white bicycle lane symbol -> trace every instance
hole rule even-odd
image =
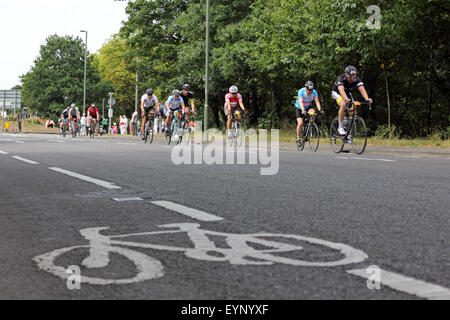
[[[331,267],[359,263],[368,258],[367,254],[344,244],[292,234],[257,233],[251,234],[238,234],[217,232],[201,229],[199,224],[195,223],[160,224],[159,228],[170,229],[168,230],[120,235],[103,236],[100,232],[107,231],[109,227],[88,228],[80,230],[81,234],[90,244],[58,249],[48,253],[33,258],[39,268],[63,279],[67,279],[71,275],[66,272],[66,267],[55,265],[55,260],[73,250],[88,249],[90,254],[82,261],[82,265],[89,269],[100,269],[109,266],[111,253],[122,255],[134,263],[137,273],[133,278],[121,279],[104,279],[85,276],[81,275],[81,283],[94,285],[129,284],[160,278],[164,275],[164,267],[160,261],[152,257],[130,248],[137,248],[181,252],[187,257],[194,259],[215,262],[227,262],[233,265],[270,265],[277,263],[295,266],[320,267]],[[280,238],[284,240],[301,241],[314,245],[322,246],[337,252],[343,258],[333,261],[307,261],[282,256],[278,254],[303,250],[302,246],[271,240],[269,238]],[[185,233],[193,243],[193,247],[179,247],[148,243],[142,243],[120,240],[126,238],[140,236],[152,236]],[[218,247],[208,236],[223,237],[229,248]],[[265,249],[255,249],[256,245]]]

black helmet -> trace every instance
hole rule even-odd
[[[146,90],[147,95],[153,95],[154,91],[153,89],[149,88]]]
[[[356,75],[357,71],[356,67],[350,65],[346,67],[345,70],[345,74],[349,75],[353,74]]]
[[[309,89],[310,90],[314,89],[314,83],[311,81],[307,81],[305,84],[305,88]]]
[[[172,95],[175,96],[180,96],[180,91],[176,89],[172,91]]]
[[[189,84],[185,84],[182,86],[182,90],[189,90],[190,89],[190,85]]]

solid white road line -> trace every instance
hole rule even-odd
[[[66,170],[60,168],[54,167],[49,167],[49,169],[58,172],[77,178],[81,180],[82,180],[96,184],[108,189],[114,190],[115,189],[121,189],[121,187],[117,186],[112,183],[93,178],[83,175]]]
[[[155,201],[151,203],[170,210],[171,210],[190,217],[201,221],[211,222],[214,221],[219,221],[224,219],[205,212],[194,209],[177,204],[172,202],[166,201]]]
[[[30,164],[36,165],[40,163],[30,160],[17,156],[13,156],[12,158],[14,158],[14,159],[22,161],[27,163]]]
[[[7,155],[8,153],[0,150],[0,154],[2,154]]]
[[[427,299],[436,300],[450,300],[450,290],[444,287],[411,278],[392,272],[380,269],[380,280],[381,284],[389,287],[395,290],[399,291]],[[367,279],[371,276],[367,271],[367,269],[356,269],[352,270],[348,270],[347,273],[352,274]]]
[[[376,161],[391,162],[395,162],[398,160],[384,159],[375,159],[369,158],[353,157],[335,157],[338,159],[354,159],[359,160]]]

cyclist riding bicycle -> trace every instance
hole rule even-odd
[[[317,91],[314,89],[314,85],[312,81],[307,81],[304,87],[298,91],[298,97],[295,104],[296,109],[297,129],[297,139],[296,141],[298,146],[300,146],[302,142],[302,139],[301,135],[304,121],[303,120],[304,116],[307,112],[311,113],[315,110],[311,108],[312,106],[312,102],[314,101],[319,111],[323,114],[324,112],[322,108],[319,100]],[[312,120],[314,121],[314,116],[312,116]]]
[[[183,100],[180,95],[182,95],[180,91],[176,89],[172,91],[172,94],[165,103],[167,111],[166,112],[166,118],[165,135],[168,136],[171,134],[169,129],[170,127],[173,116],[175,113],[179,121],[181,121],[181,111],[185,109],[185,105]]]
[[[67,121],[69,117],[69,113],[70,107],[66,107],[62,112],[59,120],[60,132],[61,134],[62,132],[63,125],[65,125],[66,131],[68,130],[68,123]]]
[[[91,126],[91,121],[94,119],[96,119],[96,122],[94,122],[95,126],[98,122],[99,123],[100,118],[99,117],[99,113],[98,108],[94,105],[96,104],[92,104],[88,109],[87,112],[88,124],[88,128],[92,127]]]
[[[76,133],[78,129],[78,121],[79,123],[81,116],[80,118],[80,113],[77,109],[75,104],[73,104],[70,106],[69,113],[69,121],[70,121],[74,120],[75,130]]]
[[[233,116],[237,113],[237,120],[241,123],[241,116],[238,110],[238,104],[243,111],[247,114],[247,111],[243,104],[243,100],[241,95],[238,91],[237,87],[233,85],[229,88],[229,92],[225,96],[225,101],[224,112],[227,117],[227,133],[228,138],[232,138],[231,129]]]
[[[332,97],[336,101],[340,108],[338,114],[338,118],[339,124],[338,133],[341,135],[346,135],[347,133],[344,127],[344,120],[346,108],[347,103],[353,101],[351,90],[357,87],[366,102],[371,103],[373,99],[369,98],[362,81],[357,75],[357,71],[356,67],[350,65],[345,68],[345,73],[337,77],[332,89]],[[350,144],[352,140],[351,134],[348,137]],[[350,116],[354,115],[350,110]]]
[[[187,121],[189,122],[190,116],[190,112],[192,112],[194,116],[196,114],[195,107],[195,103],[194,96],[193,92],[189,92],[190,88],[189,84],[184,84],[182,87],[181,98],[183,99],[185,106],[184,113],[185,111]],[[191,111],[189,108],[188,103],[190,99],[191,105]]]
[[[160,114],[160,106],[158,98],[154,95],[154,90],[150,88],[146,89],[146,94],[143,95],[141,99],[141,115],[142,117],[141,132],[144,133],[145,127],[146,122],[149,115],[151,116],[153,121],[155,111],[154,108],[155,104],[157,107],[157,113]],[[144,140],[146,136],[142,135],[142,140]],[[153,130],[153,128],[150,129]]]

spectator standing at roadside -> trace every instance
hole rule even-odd
[[[80,121],[81,127],[80,134],[81,136],[85,136],[87,135],[86,131],[87,125],[87,120],[86,115],[84,112],[83,114]]]
[[[107,132],[108,130],[108,120],[105,116],[105,118],[103,118],[103,122],[102,123],[104,132]]]

